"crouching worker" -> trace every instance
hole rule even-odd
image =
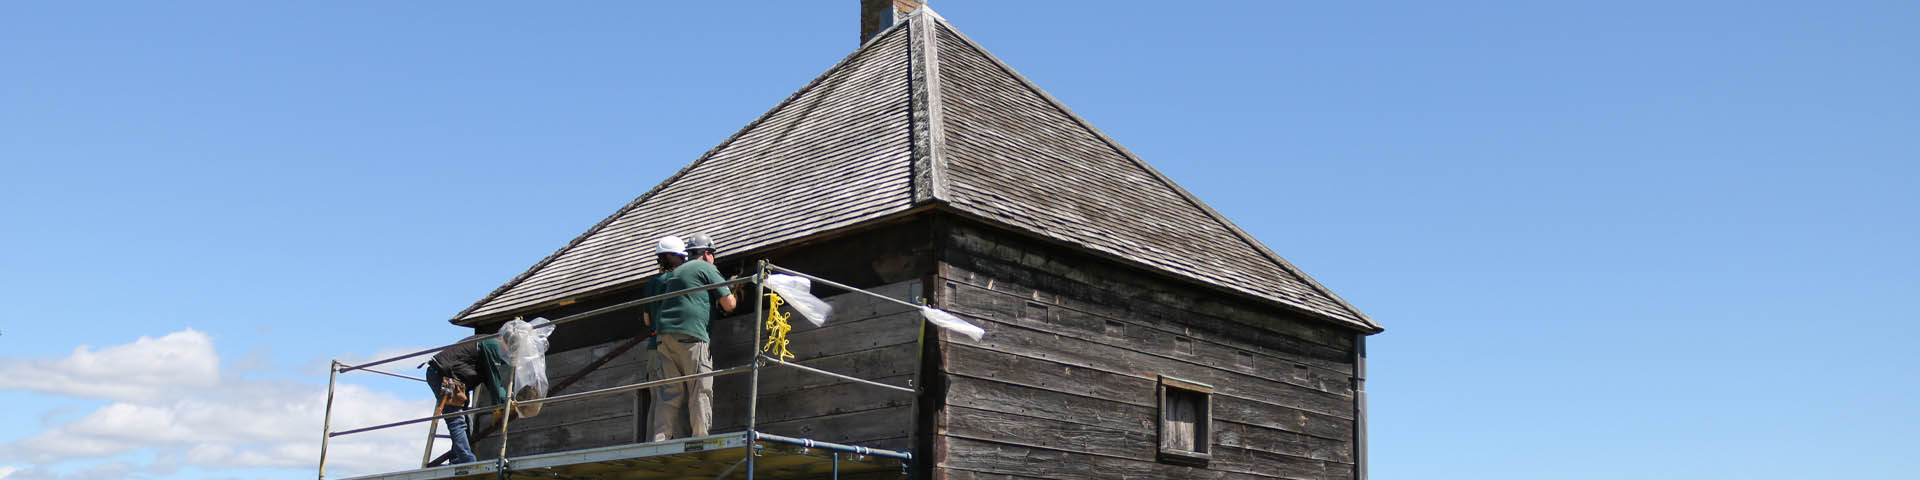
[[[470,393],[483,386],[489,388],[495,399],[507,399],[506,378],[508,368],[504,347],[498,338],[489,338],[476,342],[464,343],[441,351],[428,362],[426,377],[429,388],[433,389],[440,414],[457,412],[467,409]],[[444,418],[452,441],[450,464],[467,463],[477,461],[470,443],[468,423],[465,415]],[[480,335],[467,337],[468,341]]]

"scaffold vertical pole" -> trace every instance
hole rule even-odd
[[[428,420],[429,430],[426,440],[422,460],[421,468],[429,467],[433,459],[432,454],[436,436],[437,436],[437,427],[440,421],[436,420]],[[448,400],[446,396],[439,394],[439,386],[430,386],[436,393],[435,407],[429,416],[436,416],[442,414]]]
[[[499,452],[496,458],[496,469],[500,480],[507,480],[508,474],[507,449],[510,437],[509,423],[513,415],[514,402],[516,395],[516,367],[512,358],[511,350],[508,349],[508,381],[504,403],[504,408],[500,414],[500,445]],[[505,348],[504,340],[501,347]]]
[[[769,264],[765,259],[758,261],[755,277],[754,316],[752,321],[755,326],[754,340],[751,346],[752,350],[750,378],[749,406],[747,428],[747,441],[745,447],[746,469],[746,479],[751,480],[755,477],[755,447],[758,439],[757,428],[757,404],[759,384],[759,368],[762,362],[761,356],[762,338],[764,328],[765,306],[765,286]]]
[[[317,479],[324,480],[328,446],[331,435],[330,423],[331,419],[331,409],[333,402],[337,376],[341,364],[336,360],[331,360],[329,367],[329,383],[327,393],[325,412],[323,418],[323,432],[318,470]]]

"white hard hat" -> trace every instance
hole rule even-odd
[[[660,238],[656,246],[655,254],[674,254],[684,257],[687,255],[685,242],[677,236],[670,235]]]

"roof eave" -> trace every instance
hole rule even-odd
[[[1357,330],[1370,335],[1384,331],[1379,326],[1366,324],[1347,319],[1332,316],[1297,305],[1212,282],[1188,276],[1120,255],[1088,247],[1084,245],[1047,236],[1038,232],[994,220],[941,202],[936,209],[942,212],[1014,233],[1027,239],[1064,248],[1079,253],[1094,256],[1158,275],[1163,278],[1221,293],[1260,304],[1275,307],[1282,310],[1341,327]]]
[[[769,252],[833,239],[880,226],[889,225],[931,210],[935,206],[928,205],[914,207],[869,218],[838,228],[820,231],[735,253],[724,254],[715,259],[722,264],[741,258],[753,258],[765,255]],[[454,319],[453,324],[471,327],[502,321],[547,309],[592,301],[599,297],[625,289],[642,285],[645,281],[636,281],[612,284],[566,297],[468,318]]]

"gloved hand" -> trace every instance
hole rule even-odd
[[[741,294],[738,292],[751,292],[757,290],[758,282],[750,280],[743,283],[733,285],[731,288],[739,298],[745,298],[746,294]],[[746,277],[749,278],[753,275],[741,274],[728,278],[728,282]]]

